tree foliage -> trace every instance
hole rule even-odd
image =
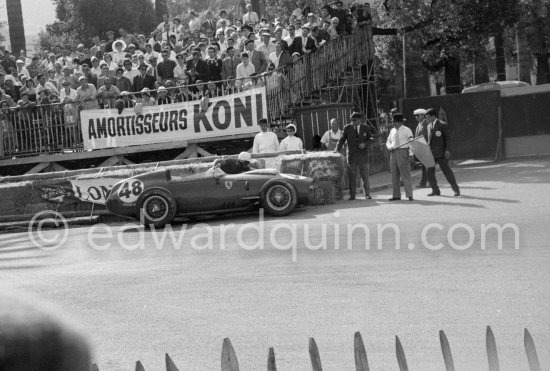
[[[86,0],[52,0],[56,7],[56,21],[46,27],[46,33],[51,39],[70,40],[67,42],[88,42],[92,36],[98,35],[103,38],[107,30],[117,31],[122,26],[129,32],[136,32],[149,33],[158,24],[154,16],[154,7],[151,0],[96,0],[92,1]],[[48,41],[46,35],[42,34],[44,43]]]

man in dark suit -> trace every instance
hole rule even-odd
[[[211,45],[208,49],[208,57],[206,61],[208,68],[208,77],[207,81],[213,81],[218,82],[222,80],[222,61],[217,57],[216,53],[216,49]]]
[[[425,109],[420,108],[413,111],[417,124],[415,131],[415,137],[423,136],[427,144],[429,140],[428,133],[428,123],[425,117],[426,113]],[[420,163],[421,171],[421,178],[420,183],[416,186],[419,188],[425,188],[427,184],[427,171],[424,165]]]
[[[233,46],[226,48],[227,57],[223,60],[222,65],[222,79],[225,80],[234,79],[236,76],[236,67],[243,61],[239,57],[235,57],[235,50]]]
[[[200,50],[194,49],[192,52],[192,59],[188,60],[186,66],[190,76],[189,84],[195,84],[197,80],[208,81],[208,67],[205,61],[201,59],[201,55]]]
[[[360,120],[362,115],[358,112],[354,112],[351,116],[352,123],[346,125],[334,153],[339,153],[347,140],[348,146],[348,154],[347,158],[349,167],[348,175],[349,179],[350,195],[349,200],[355,200],[357,172],[358,170],[364,184],[365,198],[371,200],[369,180],[368,178],[369,172],[369,164],[368,147],[374,140],[374,134],[369,126],[362,124]]]
[[[261,51],[255,50],[254,40],[249,40],[246,41],[245,47],[248,53],[250,62],[255,68],[255,73],[260,74],[266,71],[268,63],[264,55]]]
[[[437,111],[433,108],[429,108],[426,113],[426,118],[429,124],[428,127],[428,135],[430,148],[436,163],[439,165],[443,173],[454,192],[454,196],[460,196],[460,190],[458,186],[453,172],[449,166],[448,160],[451,155],[449,148],[450,148],[451,139],[449,131],[448,124],[439,120],[437,117]],[[432,191],[428,196],[433,196],[440,195],[440,190],[437,184],[435,173],[435,167],[427,169],[427,175]]]
[[[162,62],[158,63],[157,67],[157,71],[159,79],[161,84],[164,85],[167,80],[174,80],[174,70],[177,64],[174,60],[169,59],[170,51],[169,49],[164,49],[161,54],[162,56]]]
[[[305,54],[309,54],[316,51],[317,49],[315,42],[310,36],[310,29],[308,25],[304,25],[302,28],[302,35],[295,37],[291,47],[290,47],[292,51],[291,55],[296,52],[301,55]]]
[[[155,78],[151,75],[147,74],[148,66],[144,63],[140,63],[139,68],[140,74],[134,77],[132,87],[132,92],[140,92],[143,88],[147,88],[151,90],[155,90]]]

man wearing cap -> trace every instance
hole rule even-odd
[[[429,125],[425,117],[426,113],[426,109],[419,108],[413,111],[416,120],[418,124],[415,130],[415,137],[423,136],[427,144],[430,138],[428,132],[429,128]],[[427,173],[426,169],[423,164],[420,163],[421,169],[422,174],[420,182],[417,186],[419,188],[425,188],[427,184]]]
[[[295,136],[296,130],[296,126],[292,124],[288,124],[285,129],[287,133],[287,137],[282,140],[278,149],[282,152],[291,151],[296,151],[303,150],[303,143],[300,138]]]
[[[279,152],[279,142],[278,138],[276,134],[268,130],[268,123],[267,119],[260,119],[259,122],[261,132],[256,135],[254,139],[252,153],[272,153]]]
[[[268,59],[271,54],[275,52],[276,49],[274,44],[271,41],[271,36],[270,32],[266,30],[261,33],[262,39],[259,46],[255,49],[263,53],[265,58]]]
[[[225,80],[234,79],[236,76],[236,70],[238,65],[242,62],[241,58],[235,56],[235,49],[231,46],[226,49],[227,57],[223,60],[222,65],[222,79]]]
[[[448,124],[442,121],[437,118],[437,111],[433,108],[429,108],[426,113],[426,118],[428,122],[428,142],[435,161],[440,167],[444,175],[454,192],[454,196],[460,196],[460,190],[454,174],[449,165],[451,137],[449,131]],[[432,196],[440,195],[440,190],[437,183],[435,172],[435,167],[427,169],[427,178],[433,192],[427,195]]]
[[[350,195],[349,200],[355,200],[357,185],[357,172],[363,181],[364,190],[366,199],[371,199],[369,179],[369,158],[368,154],[369,150],[369,145],[374,142],[374,134],[370,127],[361,123],[361,119],[362,115],[358,112],[353,112],[350,117],[352,122],[345,126],[340,139],[334,153],[339,153],[346,142],[348,145],[348,152],[347,156],[348,166],[348,175],[350,191]]]
[[[30,79],[30,74],[28,70],[25,65],[25,61],[23,59],[19,59],[16,61],[17,71],[17,75],[23,74],[24,75],[29,79]]]
[[[219,168],[227,174],[238,174],[255,169],[257,167],[252,166],[251,162],[252,158],[250,153],[246,152],[241,152],[237,158],[230,157],[228,158],[216,159],[213,164],[214,168]]]
[[[156,79],[151,75],[147,73],[148,66],[144,63],[141,63],[138,68],[139,74],[133,78],[132,89],[133,92],[141,92],[145,87],[153,91]]]
[[[252,5],[247,3],[246,7],[247,13],[244,14],[242,20],[243,18],[243,22],[246,26],[247,25],[253,24],[252,25],[259,23],[259,17],[257,13],[252,10]]]
[[[394,201],[401,200],[401,180],[403,183],[406,196],[410,201],[413,201],[413,193],[410,172],[410,163],[414,161],[414,157],[407,142],[413,139],[412,131],[408,127],[404,126],[405,119],[403,114],[399,113],[394,113],[392,118],[394,126],[390,132],[386,143],[386,147],[390,152],[390,165],[392,176],[393,193],[389,201]]]
[[[304,25],[302,28],[302,35],[295,37],[292,46],[292,53],[297,52],[301,55],[305,54],[309,54],[317,50],[315,43],[315,41],[309,36],[310,30],[308,26]]]
[[[255,67],[255,73],[260,74],[264,72],[267,68],[267,60],[265,56],[261,51],[255,50],[254,40],[247,40],[245,44],[245,48],[249,57],[250,63]]]

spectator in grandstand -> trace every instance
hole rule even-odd
[[[249,77],[255,73],[255,69],[254,65],[250,61],[249,54],[245,52],[241,54],[241,58],[242,62],[237,66],[236,71],[236,75],[237,83],[241,88],[243,84],[250,82]]]
[[[174,70],[177,65],[178,64],[169,58],[170,50],[166,48],[162,50],[161,57],[162,55],[162,60],[157,66],[158,79],[162,85],[169,79],[172,80],[174,79]]]
[[[114,85],[121,91],[131,91],[132,89],[132,82],[127,78],[123,76],[124,72],[123,68],[120,67],[116,70],[115,74]]]
[[[302,35],[299,37],[295,37],[292,46],[292,51],[293,53],[297,52],[301,55],[305,54],[309,54],[317,50],[314,39],[309,35],[310,31],[308,26],[304,25],[302,28]]]
[[[282,38],[283,32],[284,29],[283,29],[281,25],[277,26],[274,33],[275,37],[272,42],[274,44],[278,43],[276,42],[281,42],[283,50],[287,51],[288,53],[288,45],[287,41]]]
[[[272,153],[279,152],[279,142],[278,138],[276,134],[268,130],[268,122],[265,118],[259,120],[259,123],[261,131],[255,137],[253,142],[253,146],[252,153]]]
[[[330,25],[327,29],[328,34],[330,35],[330,39],[333,40],[338,38],[339,37],[338,28],[339,24],[339,20],[337,17],[333,17],[331,20],[331,24]]]
[[[14,84],[14,80],[12,79],[6,79],[4,83],[4,93],[12,98],[14,102],[15,102],[19,101],[20,97],[19,88],[17,88]]]
[[[36,87],[33,79],[27,79],[27,78],[23,76],[21,80],[24,84],[20,90],[20,92],[21,96],[23,92],[26,92],[28,96],[28,100],[32,102],[36,102],[37,98]]]
[[[118,40],[114,41],[113,46],[114,51],[112,53],[113,62],[120,66],[123,62],[126,57],[126,52],[124,51],[126,48],[126,43],[122,40]]]
[[[189,28],[191,32],[199,31],[200,33],[201,27],[201,22],[196,12],[192,10],[190,10],[189,13]]]
[[[285,51],[283,45],[282,41],[277,41],[275,44],[275,52],[271,53],[269,57],[270,62],[274,65],[275,68],[286,66],[292,62],[292,59],[289,53]],[[269,65],[268,68],[269,70]]]
[[[77,92],[76,90],[72,88],[71,83],[69,80],[66,80],[62,81],[62,88],[60,91],[60,101],[63,103],[73,103],[77,101],[78,99]]]
[[[37,77],[38,84],[36,88],[36,93],[40,95],[40,92],[44,90],[48,90],[50,94],[52,94],[56,96],[59,96],[59,92],[56,87],[52,82],[47,81],[47,78],[45,74],[41,73]]]
[[[252,10],[252,5],[247,3],[246,7],[246,11],[247,11],[243,16],[242,21],[243,19],[243,24],[248,25],[254,25],[260,22],[259,17],[257,13]]]
[[[125,59],[123,63],[124,71],[123,76],[129,80],[131,82],[133,81],[134,77],[138,76],[140,73],[138,69],[134,68],[133,69],[133,64],[131,60],[127,58],[128,59]],[[130,91],[130,89],[126,89],[124,90]]]
[[[172,104],[173,102],[171,98],[168,94],[166,87],[162,86],[161,85],[157,91],[157,104],[159,105]]]
[[[315,40],[317,48],[321,47],[322,46],[327,42],[330,40],[330,36],[328,32],[326,31],[326,27],[328,27],[324,20],[321,24],[321,28],[320,28],[316,26],[312,28],[312,38]]]
[[[107,64],[109,71],[111,71],[111,74],[114,74],[114,71],[119,67],[117,63],[113,62],[112,54],[106,53],[103,55],[103,59],[106,64]]]
[[[131,94],[127,91],[124,91],[120,93],[120,95],[119,99],[115,102],[115,106],[119,107],[122,106],[122,108],[132,108],[135,106],[135,102],[132,98]]]
[[[208,79],[208,75],[209,71],[208,67],[205,61],[201,57],[201,52],[197,49],[192,50],[192,59],[187,61],[187,71],[190,77],[189,82],[191,84],[196,84],[198,80],[204,81]]]
[[[132,34],[128,33],[126,29],[124,27],[120,27],[119,30],[119,34],[121,35],[121,39],[125,42],[126,45],[134,44],[135,46],[138,42],[137,38]]]
[[[208,57],[205,61],[208,67],[208,76],[207,81],[213,81],[218,82],[222,80],[222,62],[217,56],[216,49],[212,46],[208,48]]]
[[[211,98],[222,96],[222,92],[221,88],[218,87],[216,81],[209,81],[203,95],[208,97]]]
[[[345,30],[344,25],[345,27],[345,19],[348,13],[343,7],[343,2],[339,0],[333,2],[326,5],[325,4],[325,8],[331,17],[334,18],[334,17],[338,18],[338,23],[336,26],[336,30],[339,35],[343,34]]]
[[[153,76],[147,73],[148,67],[144,62],[138,66],[139,75],[135,76],[133,79],[132,89],[131,90],[135,92],[139,92],[143,90],[143,88],[147,88],[151,90],[154,90],[155,79]]]
[[[53,84],[59,92],[60,87],[58,84],[58,80],[56,77],[56,72],[53,70],[48,70],[47,73],[47,81]]]
[[[31,77],[29,71],[26,67],[25,65],[25,61],[23,59],[19,59],[16,61],[17,69],[17,73],[18,75],[22,74],[28,78],[30,79]]]
[[[176,96],[176,102],[185,102],[193,100],[192,94],[191,93],[188,88],[186,83],[182,82],[180,82],[178,92]]]
[[[245,43],[245,48],[251,64],[253,65],[256,73],[264,73],[267,68],[267,60],[262,52],[255,50],[255,45],[253,40],[247,40]]]
[[[227,56],[222,63],[222,80],[234,79],[236,76],[236,70],[238,65],[242,62],[241,58],[235,56],[235,48],[231,46],[226,49]]]
[[[149,59],[149,66],[147,70],[147,73],[153,76],[155,80],[155,82],[158,82],[159,80],[157,68],[157,57],[155,56],[150,56]]]
[[[84,76],[80,76],[78,80],[80,86],[77,90],[77,100],[80,104],[81,109],[93,109],[98,108],[97,100],[96,99],[97,95],[97,91],[94,85],[90,84]]]
[[[8,73],[11,67],[16,68],[17,68],[16,62],[15,61],[12,56],[10,51],[8,50],[4,50],[3,57],[0,62],[0,66],[3,68],[6,73]]]
[[[256,49],[257,50],[263,53],[265,58],[267,59],[271,53],[275,52],[275,46],[271,41],[271,36],[270,32],[266,30],[261,33],[262,40],[261,41]]]
[[[115,103],[116,97],[120,95],[121,93],[119,89],[116,86],[112,85],[112,79],[106,79],[103,86],[99,89],[97,93],[97,97],[100,101],[99,102],[100,108],[113,108]]]
[[[84,76],[90,84],[94,85],[94,87],[97,86],[97,77],[91,73],[91,71],[88,65],[89,64],[84,63],[81,68],[82,72],[82,76]]]

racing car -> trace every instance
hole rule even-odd
[[[292,212],[296,207],[307,203],[313,178],[281,173],[275,169],[256,169],[237,174],[227,174],[218,167],[213,167],[205,172],[187,175],[178,175],[178,170],[166,169],[149,172],[126,179],[115,184],[109,193],[106,202],[107,209],[113,214],[134,217],[147,226],[161,227],[169,223],[177,216],[192,217],[202,215],[214,215],[246,211],[263,207],[267,213],[273,216],[285,216]]]

